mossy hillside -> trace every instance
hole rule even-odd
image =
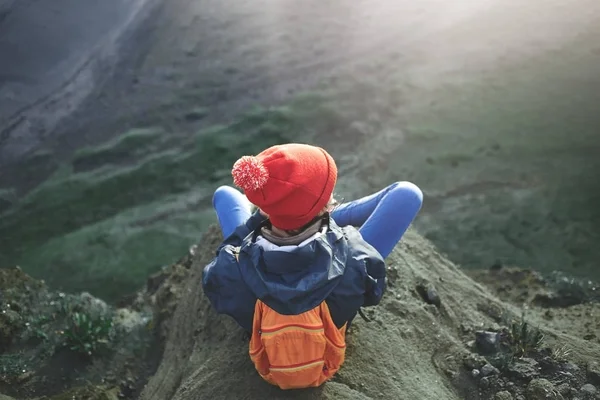
[[[30,266],[29,271],[34,274],[44,276],[50,286],[70,291],[86,290],[108,299],[114,299],[131,291],[144,282],[148,275],[162,266],[173,262],[177,257],[176,251],[182,254],[199,238],[199,227],[214,221],[214,214],[210,209],[210,200],[212,193],[208,190],[197,189],[178,195],[167,196],[157,201],[126,210],[106,220],[80,228],[73,232],[50,239],[33,252],[24,254],[21,260],[22,266]],[[35,268],[41,261],[46,265],[53,265],[53,274],[44,268]]]
[[[419,71],[407,70],[378,81],[373,77],[349,77],[346,88],[340,92],[301,96],[287,106],[249,112],[231,123],[209,127],[193,137],[183,137],[165,129],[151,128],[131,132],[107,145],[81,152],[75,158],[80,167],[106,156],[108,161],[99,168],[74,168],[75,161],[59,170],[54,177],[5,215],[0,222],[0,262],[7,264],[22,263],[25,269],[64,289],[90,289],[96,294],[123,293],[148,272],[173,261],[207,225],[212,213],[209,200],[216,185],[230,181],[229,168],[238,156],[258,151],[278,141],[307,141],[324,145],[334,153],[340,169],[339,196],[348,199],[380,189],[394,180],[412,180],[424,189],[426,201],[415,226],[454,260],[470,269],[500,263],[532,267],[546,273],[559,269],[573,276],[599,278],[594,262],[600,255],[594,243],[600,238],[597,175],[600,167],[595,105],[600,101],[585,67],[578,69],[580,81],[572,81],[569,62],[547,58],[491,70],[485,76],[461,80],[459,84],[408,86],[406,81],[429,82],[429,76],[419,78]],[[60,273],[46,273],[49,265]]]
[[[210,199],[217,184],[230,181],[230,167],[240,155],[257,153],[268,146],[303,137],[308,141],[317,133],[340,124],[343,118],[316,96],[306,95],[287,107],[252,110],[230,124],[210,127],[187,139],[161,140],[159,130],[139,131],[101,147],[78,152],[73,162],[98,158],[98,154],[121,155],[123,160],[113,157],[111,161],[118,165],[104,165],[100,168],[82,172],[74,171],[73,165],[60,168],[52,178],[32,192],[16,206],[4,214],[0,222],[1,251],[0,261],[2,265],[19,264],[34,276],[46,279],[51,286],[68,290],[88,290],[96,295],[110,298],[134,289],[153,271],[173,261],[196,239],[213,214],[210,210]],[[156,152],[157,142],[163,148]]]
[[[450,73],[443,85],[427,80],[430,76],[420,76],[425,88],[400,110],[405,122],[405,141],[390,147],[388,170],[376,174],[382,183],[403,177],[419,183],[425,191],[424,209],[416,223],[417,228],[460,265],[470,268],[486,267],[496,263],[529,267],[547,273],[558,270],[583,278],[600,279],[595,260],[600,259],[600,249],[594,245],[600,238],[600,187],[597,183],[600,170],[600,140],[597,133],[600,120],[596,105],[600,102],[599,82],[591,67],[594,63],[589,54],[574,45],[570,57],[559,59],[546,55],[542,58],[491,69],[485,76],[453,83]],[[406,72],[415,81],[420,71]],[[377,172],[373,170],[367,173],[372,176]]]

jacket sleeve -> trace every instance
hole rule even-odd
[[[217,313],[229,315],[244,329],[251,333],[254,308],[257,299],[246,285],[242,278],[237,258],[237,253],[238,249],[231,245],[227,244],[223,244],[216,257],[204,268],[202,276],[202,281],[204,293],[208,298]]]
[[[234,232],[227,237],[217,249],[217,256],[223,248],[227,246],[237,247],[241,246],[242,242],[248,235],[259,227],[266,219],[261,213],[257,210],[245,223],[238,226]]]
[[[364,302],[363,306],[373,306],[379,304],[386,288],[386,269],[384,259],[378,254],[370,254],[369,257],[364,259],[367,274],[366,279],[366,285],[365,289]]]

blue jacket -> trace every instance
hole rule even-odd
[[[385,289],[385,263],[379,252],[366,242],[354,227],[339,227],[330,217],[327,232],[300,246],[287,247],[285,251],[266,250],[255,241],[264,218],[258,212],[253,215],[220,245],[215,258],[203,270],[203,286],[204,292],[218,313],[230,315],[246,332],[251,332],[255,304],[258,299],[282,315],[296,315],[309,310],[326,301],[335,324],[340,327],[355,317],[360,307],[378,305]]]

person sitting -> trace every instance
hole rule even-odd
[[[337,179],[337,167],[332,157],[323,148],[299,143],[289,143],[268,148],[256,156],[245,156],[236,161],[232,170],[233,181],[243,192],[229,186],[219,187],[214,194],[213,203],[224,238],[213,259],[203,270],[203,291],[217,312],[231,316],[250,336],[249,354],[260,376],[268,382],[283,389],[292,389],[319,386],[328,380],[339,370],[345,359],[346,331],[361,308],[378,305],[386,288],[386,269],[384,259],[390,254],[420,210],[423,199],[422,191],[410,182],[397,182],[376,193],[354,201],[338,204],[333,195]]]

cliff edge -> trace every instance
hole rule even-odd
[[[600,383],[600,342],[594,333],[600,329],[600,305],[594,302],[543,302],[539,299],[556,299],[556,295],[535,273],[502,269],[480,277],[488,286],[476,282],[436,250],[432,243],[410,230],[388,259],[388,289],[380,306],[364,310],[367,318],[357,318],[348,335],[347,361],[333,380],[319,388],[295,391],[282,391],[263,382],[254,369],[248,355],[248,343],[242,332],[229,317],[217,315],[203,294],[201,281],[202,269],[209,262],[222,238],[217,226],[212,226],[197,245],[182,259],[149,278],[146,287],[113,307],[87,295],[52,294],[44,285],[15,270],[3,270],[1,301],[3,311],[10,300],[13,304],[11,311],[0,316],[0,331],[4,345],[0,350],[0,391],[15,398],[59,400],[64,398],[110,400],[125,398],[149,400],[248,399],[270,398],[335,399],[598,399]],[[72,351],[82,349],[76,342],[53,339],[48,332],[67,321],[73,336],[73,313],[89,315],[94,309],[101,310],[117,332],[100,341],[94,336],[81,336],[93,346],[86,359],[73,358]],[[492,292],[494,283],[509,286],[514,293],[521,288],[538,301],[529,301],[527,313]],[[45,325],[27,315],[51,314],[38,304],[61,304],[66,297],[72,305]],[[8,361],[23,353],[26,348],[33,357],[43,353],[47,356],[21,372],[21,365],[13,366],[13,374],[7,372]],[[94,345],[108,341],[109,345],[101,353]],[[35,325],[36,341],[26,334]],[[20,275],[19,285],[6,277]],[[55,373],[61,359],[63,369]],[[24,328],[24,321],[34,321]],[[83,324],[75,320],[76,328]]]
[[[160,366],[141,394],[141,399],[150,400],[172,399],[176,400],[254,398],[372,399],[381,398],[412,399],[489,399],[502,389],[502,372],[476,353],[475,348],[482,347],[481,333],[502,332],[502,326],[514,324],[522,328],[519,309],[500,301],[485,288],[470,278],[438,252],[432,244],[410,230],[388,260],[388,290],[380,306],[365,310],[370,322],[358,318],[348,337],[347,361],[335,379],[320,388],[305,391],[283,392],[263,382],[253,369],[242,333],[230,318],[216,315],[202,292],[201,280],[202,268],[210,259],[221,238],[217,228],[213,227],[196,250],[189,276],[179,294],[180,300],[166,327],[166,344]],[[545,323],[548,328],[543,329],[545,347],[540,342],[506,366],[508,376],[521,359],[533,365],[529,377],[524,366],[520,381],[509,386],[518,396],[522,385],[523,394],[531,384],[536,385],[544,370],[539,363],[543,358],[550,363],[548,374],[559,374],[565,360],[545,346],[560,346],[561,341],[569,344],[571,361],[584,365],[600,359],[600,344],[561,333]],[[530,333],[540,323],[532,313]],[[487,377],[489,382],[481,387],[481,379]],[[528,337],[512,338],[524,342]],[[486,365],[484,376],[479,371]]]

